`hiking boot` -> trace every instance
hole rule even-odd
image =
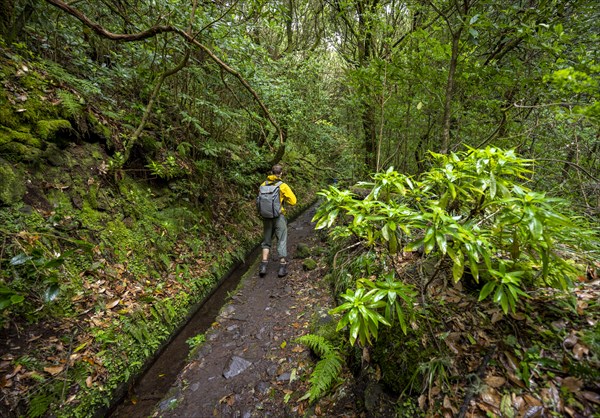
[[[278,273],[278,277],[283,277],[287,275],[287,263],[280,263]]]
[[[267,272],[267,268],[268,262],[266,261],[261,261],[260,265],[259,266],[259,275],[260,277],[264,277],[265,276]]]

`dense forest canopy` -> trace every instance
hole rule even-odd
[[[321,192],[328,202],[319,209],[319,227],[332,227],[339,219],[354,220],[333,230],[333,235],[357,239],[366,254],[356,255],[357,243],[346,242],[340,252],[367,264],[389,267],[412,232],[410,249],[436,258],[435,277],[444,261],[452,264],[450,276],[458,282],[466,271],[478,280],[479,255],[501,279],[489,281],[482,300],[503,290],[517,292],[499,299],[504,314],[514,313],[521,294],[552,276],[565,289],[578,265],[562,262],[562,252],[579,249],[581,234],[570,229],[569,215],[597,223],[600,215],[600,11],[597,0],[189,0],[0,0],[0,234],[0,319],[6,333],[19,328],[18,319],[34,324],[74,315],[90,327],[75,339],[87,360],[69,370],[38,367],[53,376],[28,393],[29,407],[19,399],[26,390],[16,384],[3,402],[31,416],[42,416],[50,405],[68,405],[84,415],[99,408],[107,393],[140,370],[140,365],[174,328],[174,322],[215,285],[215,278],[255,242],[259,221],[248,216],[257,186],[274,163],[282,163],[304,205],[328,182],[345,187],[372,178],[361,198],[341,188]],[[352,302],[372,286],[385,286],[412,301],[417,292],[393,282],[396,277],[387,270],[386,282],[360,281],[343,296]],[[507,268],[520,264],[527,248],[527,285],[503,282]],[[489,235],[488,247],[470,247],[474,232],[462,230],[469,223]],[[114,314],[112,308],[126,305],[125,297],[95,297],[98,289],[117,295],[131,286],[131,305]],[[145,348],[119,357],[108,348],[115,342]],[[367,347],[373,330],[356,330],[350,340]],[[31,367],[31,361],[7,357],[1,367]],[[55,375],[75,374],[70,391],[56,379]],[[572,241],[557,251],[549,250],[562,233]],[[555,196],[569,200],[561,215],[554,212]],[[79,389],[99,389],[79,404]],[[356,283],[344,282],[334,289],[339,294]],[[494,176],[509,166],[506,183]],[[580,255],[588,262],[596,252]],[[560,268],[546,272],[554,260]],[[528,207],[540,202],[539,213]]]
[[[229,153],[247,144],[271,162],[282,158],[288,138],[292,159],[297,151],[310,157],[306,164],[330,167],[333,161],[344,161],[340,171],[355,175],[392,166],[413,173],[424,170],[423,161],[428,149],[445,153],[467,145],[477,147],[493,144],[543,160],[537,179],[569,191],[576,184],[586,205],[593,206],[598,153],[597,8],[594,1],[334,1],[318,2],[304,1],[194,2],[185,5],[175,2],[79,2],[69,5],[61,0],[4,2],[0,25],[7,45],[27,45],[41,57],[60,64],[92,83],[80,85],[97,98],[107,113],[116,100],[125,99],[135,104],[121,138],[113,138],[115,148],[128,161],[131,150],[140,149],[144,165],[157,157],[140,140],[149,129],[168,139],[161,150],[180,158],[184,149],[192,156]],[[330,151],[319,156],[332,156],[323,165],[311,151],[315,146]],[[164,157],[155,161],[166,170]],[[242,159],[249,165],[253,158],[246,155]],[[336,152],[353,158],[336,158]],[[181,122],[174,132],[173,119]],[[542,168],[561,166],[563,171]]]

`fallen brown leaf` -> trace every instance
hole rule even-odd
[[[502,386],[506,383],[506,379],[504,377],[498,376],[489,376],[485,378],[485,383],[489,386],[493,388],[499,388]]]
[[[585,356],[589,353],[589,349],[584,345],[577,343],[573,348],[573,356],[578,360],[582,360],[584,356]]]
[[[600,394],[599,394],[595,392],[587,391],[583,391],[582,393],[581,391],[581,396],[587,400],[596,404],[599,404],[600,406]]]
[[[111,309],[118,305],[120,303],[120,299],[117,299],[112,301],[108,303],[107,303],[106,307],[107,309]]]
[[[63,365],[59,365],[57,366],[52,366],[44,367],[44,371],[54,376],[60,373],[64,370],[64,366]]]
[[[561,388],[563,388],[572,393],[580,391],[583,386],[583,382],[582,380],[575,377],[570,376],[565,378],[564,378],[561,383]]]

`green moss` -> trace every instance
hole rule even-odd
[[[46,84],[47,84],[42,75],[35,71],[31,71],[19,79],[22,86],[29,90],[43,90]]]
[[[95,229],[106,219],[106,215],[94,209],[88,201],[83,201],[83,209],[79,213],[79,218],[81,221],[83,226],[91,229]]]
[[[89,188],[89,190],[87,196],[87,200],[89,203],[90,207],[94,209],[98,209],[98,190],[99,188],[97,184],[92,184]]]
[[[420,365],[429,361],[436,356],[440,356],[444,354],[436,351],[435,346],[422,346],[423,330],[408,328],[408,334],[404,335],[399,325],[390,328],[386,327],[381,328],[378,340],[373,348],[372,355],[373,360],[380,366],[382,373],[382,381],[388,388],[397,393],[410,388],[415,392],[419,392],[422,379]],[[415,383],[412,388],[410,383]]]
[[[72,211],[72,204],[69,195],[61,190],[53,189],[48,192],[47,197],[48,201],[56,208],[58,208],[63,211],[68,212]]]
[[[36,131],[40,137],[45,140],[55,141],[58,133],[62,130],[67,130],[72,129],[71,123],[69,121],[62,119],[57,119],[55,120],[41,120],[37,122],[37,127]]]
[[[17,161],[27,161],[31,162],[36,161],[40,158],[41,154],[41,150],[39,149],[15,142],[10,142],[2,144],[1,138],[2,136],[0,132],[0,153],[4,156],[12,160]]]
[[[5,91],[0,89],[0,124],[9,128],[15,129],[19,125],[19,121],[17,113],[14,110],[11,104],[8,102]]]
[[[0,203],[7,205],[13,204],[21,200],[25,192],[25,184],[23,174],[16,169],[15,169],[7,162],[3,160],[0,160]]]
[[[17,142],[21,144],[31,146],[37,148],[42,148],[42,142],[38,138],[34,137],[31,133],[27,132],[28,128],[24,127],[20,130],[16,130],[5,127],[0,126],[0,147],[6,144],[13,142]]]
[[[112,135],[110,128],[102,124],[92,112],[88,112],[88,122],[91,127],[91,132],[95,135],[100,137],[104,139],[109,139]]]
[[[302,265],[304,270],[306,271],[310,271],[315,269],[317,268],[317,264],[315,260],[308,258],[309,259],[305,259]]]

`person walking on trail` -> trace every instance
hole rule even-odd
[[[263,215],[263,240],[261,245],[262,251],[262,260],[259,267],[259,276],[262,277],[266,275],[273,234],[277,239],[277,251],[279,258],[279,264],[278,277],[284,277],[287,273],[287,222],[285,216],[285,204],[295,205],[297,201],[296,196],[288,185],[282,181],[283,170],[281,165],[276,165],[272,167],[272,174],[268,176],[266,181],[261,184],[261,189],[265,186],[275,186],[276,192],[278,191],[280,208],[277,208],[272,218],[265,218]]]

